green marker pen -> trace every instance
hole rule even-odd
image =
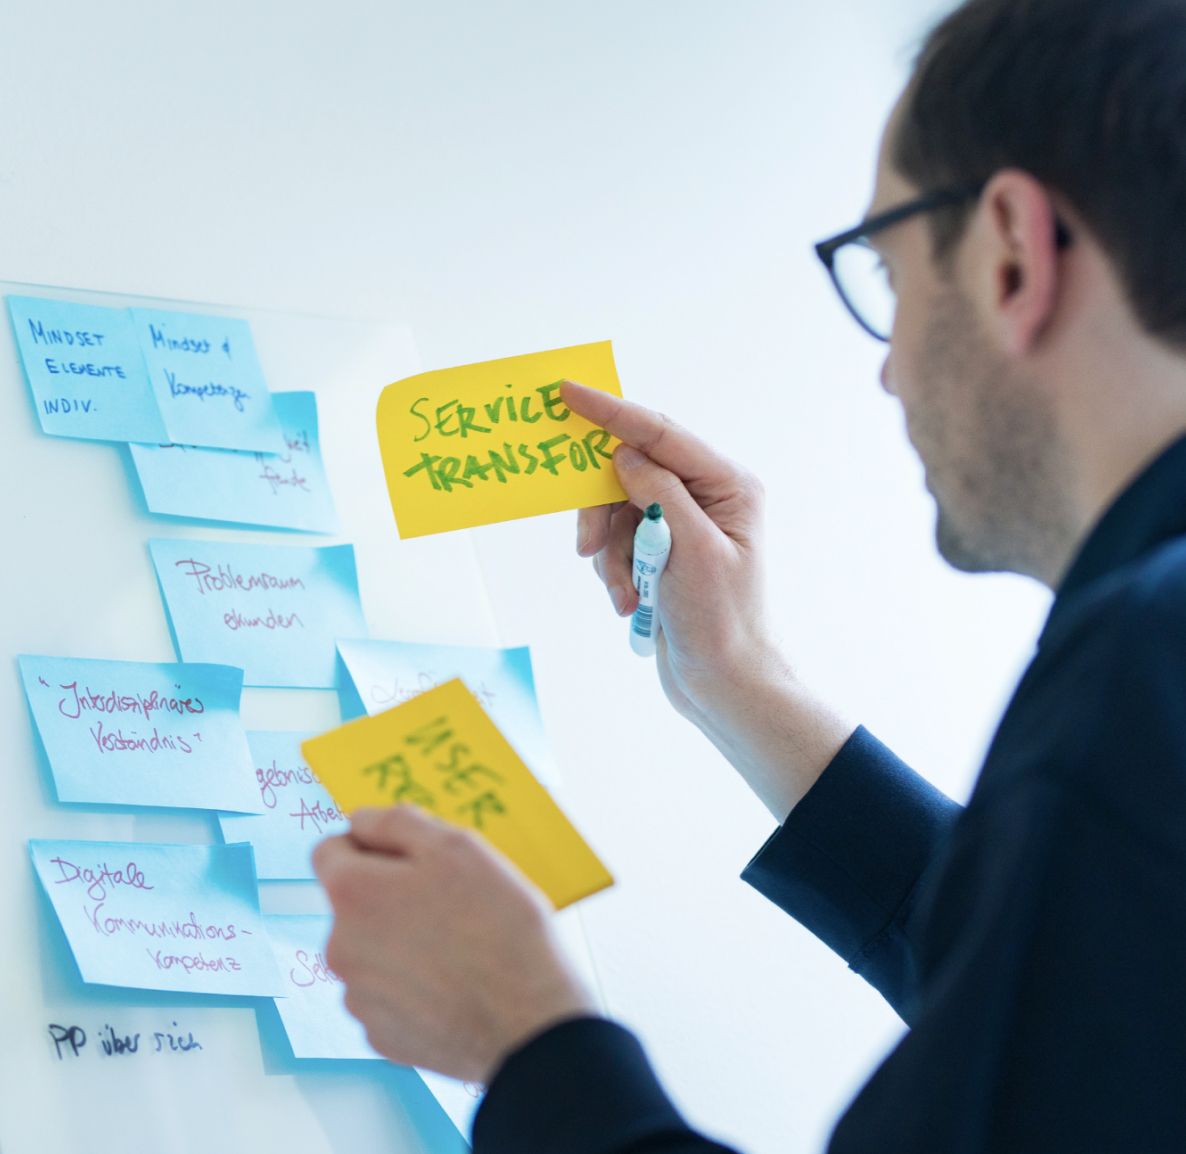
[[[630,637],[632,649],[641,656],[655,655],[658,624],[655,618],[659,581],[669,557],[671,546],[671,533],[660,505],[656,503],[649,506],[635,533],[633,561],[633,583],[639,594],[639,604],[632,618]]]

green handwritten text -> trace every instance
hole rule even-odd
[[[550,421],[563,422],[569,418],[570,412],[558,394],[562,381],[556,381],[517,397],[512,394],[503,394],[480,406],[487,424],[478,424],[479,412],[477,407],[464,406],[457,398],[428,411],[423,411],[418,407],[430,401],[428,397],[421,397],[410,406],[409,412],[424,424],[424,429],[412,438],[414,442],[422,441],[435,432],[441,438],[459,437],[465,439],[472,435],[492,432],[492,426],[505,422],[534,424],[546,416]],[[543,411],[532,411],[533,402],[538,403]],[[506,384],[507,390],[513,389],[513,384]]]
[[[404,471],[404,476],[410,478],[422,473],[434,490],[452,493],[457,486],[472,489],[478,483],[508,483],[508,476],[529,476],[540,468],[554,476],[560,476],[563,466],[582,473],[589,468],[602,469],[601,460],[612,460],[612,454],[605,449],[612,436],[603,429],[592,429],[579,440],[565,433],[537,442],[532,448],[521,442],[515,450],[510,442],[504,442],[501,450],[487,449],[484,458],[470,453],[464,457],[433,454],[421,450],[419,461]]]

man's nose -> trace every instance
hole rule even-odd
[[[889,394],[893,396],[897,396],[897,390],[894,382],[893,351],[892,344],[883,362],[879,376],[880,382],[884,390]]]

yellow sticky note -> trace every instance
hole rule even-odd
[[[302,744],[302,754],[346,815],[363,806],[384,807],[403,802],[418,805],[452,824],[477,830],[540,887],[558,910],[614,883],[611,875],[526,766],[460,679],[453,679],[379,715],[361,718]]]
[[[378,435],[390,498],[401,539],[547,513],[626,500],[610,461],[617,439],[566,408],[559,396],[559,385],[566,379],[622,396],[609,341],[419,374],[386,387],[377,408]]]

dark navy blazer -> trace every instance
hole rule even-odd
[[[1168,448],[1115,502],[1088,539],[1058,592],[1034,658],[1002,720],[966,811],[945,797],[860,728],[745,870],[744,878],[822,939],[887,998],[911,1028],[839,1120],[829,1154],[1148,1154],[1186,1151],[1186,444],[1185,439]],[[510,1057],[494,1079],[474,1125],[474,1154],[697,1154],[726,1150],[688,1127],[660,1088],[634,1035],[607,1020],[583,1019],[553,1027]]]

